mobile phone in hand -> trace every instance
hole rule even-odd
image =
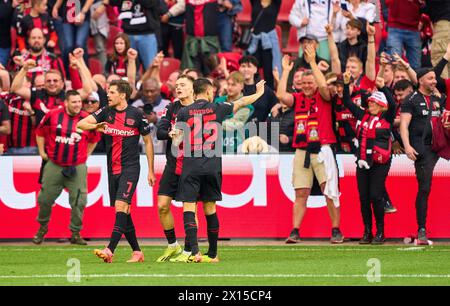
[[[340,5],[342,10],[347,11],[348,11],[347,3],[341,3],[341,5]]]

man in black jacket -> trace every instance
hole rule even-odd
[[[120,14],[118,18],[122,20],[122,27],[125,33],[129,36],[132,48],[138,51],[140,59],[146,70],[152,62],[158,51],[158,37],[160,30],[160,5],[159,0],[137,0],[133,1],[111,0],[103,0],[103,5],[110,5],[119,7]]]

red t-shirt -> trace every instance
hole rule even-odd
[[[375,87],[375,80],[371,80],[366,77],[368,76],[363,75],[360,79],[355,85],[354,91],[357,91],[361,89],[364,89],[371,92]]]
[[[310,105],[310,112],[317,112],[318,122],[318,127],[320,143],[323,145],[328,144],[332,144],[336,143],[336,137],[333,129],[332,110],[332,103],[323,99],[318,90],[317,90],[313,97],[309,98],[305,97],[304,93],[293,93],[294,99],[294,110],[296,115],[302,109],[301,101],[305,101],[306,105]]]

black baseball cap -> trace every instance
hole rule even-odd
[[[417,80],[418,80],[422,77],[430,72],[434,71],[433,68],[429,67],[424,67],[426,68],[419,68],[416,70]]]
[[[299,42],[302,43],[303,41],[307,39],[308,40],[312,40],[318,42],[318,41],[317,37],[311,34],[307,34],[305,35],[301,37],[300,36]]]

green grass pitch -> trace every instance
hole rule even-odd
[[[402,245],[369,246],[347,245],[322,245],[318,246],[302,245],[289,246],[281,244],[277,246],[219,246],[220,263],[213,264],[179,263],[155,263],[156,258],[161,254],[165,246],[143,246],[146,259],[146,263],[132,264],[125,263],[131,253],[129,247],[119,246],[112,264],[106,264],[93,255],[94,246],[76,247],[68,245],[36,246],[0,246],[0,285],[142,285],[173,286],[250,285],[254,286],[265,285],[271,286],[284,285],[450,285],[450,246],[411,247]]]

